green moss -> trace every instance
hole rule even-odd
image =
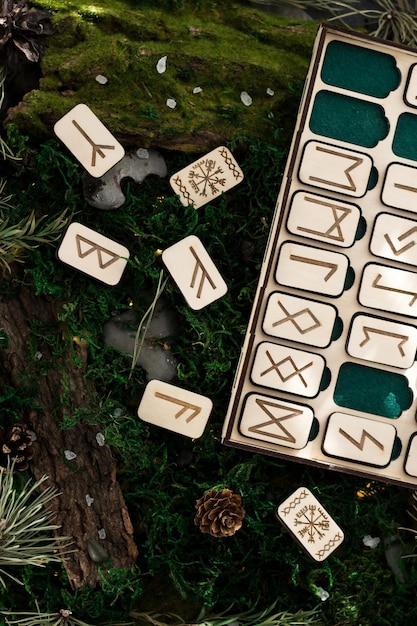
[[[315,24],[290,21],[281,17],[269,15],[229,0],[218,6],[211,2],[189,3],[181,10],[163,10],[121,1],[98,0],[95,4],[78,6],[71,2],[55,0],[38,0],[38,6],[52,11],[56,33],[50,38],[42,63],[43,76],[39,89],[28,94],[23,104],[10,112],[8,120],[17,124],[21,130],[42,139],[52,134],[53,124],[72,107],[81,102],[85,102],[125,145],[150,145],[187,150],[200,150],[224,143],[235,135],[237,129],[266,140],[270,134],[269,115],[280,116],[288,93],[288,85],[304,78],[316,29]],[[159,75],[154,66],[162,55],[168,55],[167,72]],[[246,107],[240,100],[241,91],[248,91],[254,100],[252,106]],[[99,73],[108,77],[108,83],[102,87],[94,79]],[[177,105],[174,111],[166,106],[167,98],[175,98]],[[191,93],[197,85],[204,90],[198,94]],[[267,87],[275,91],[273,98],[266,94]]]

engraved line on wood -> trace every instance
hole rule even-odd
[[[338,543],[344,538],[342,536],[338,531],[334,537],[334,538],[330,539],[316,554],[319,558],[323,557],[326,552],[330,550]]]
[[[216,286],[213,280],[205,268],[203,264],[192,246],[189,247],[189,248],[194,257],[196,261],[190,285],[191,288],[194,288],[197,277],[198,271],[200,268],[202,273],[201,277],[197,291],[197,298],[200,298],[202,292],[205,279],[207,279],[212,288],[216,290]]]
[[[394,187],[408,191],[413,192],[417,192],[417,187],[413,187],[408,185],[406,185],[399,183],[394,183]]]
[[[417,298],[417,293],[412,291],[404,290],[384,285],[379,284],[380,279],[382,278],[382,274],[378,274],[372,283],[372,287],[384,290],[412,296],[412,298],[409,304],[410,308],[414,304]]]
[[[405,353],[402,346],[408,341],[409,337],[398,333],[394,333],[386,331],[382,329],[379,329],[367,326],[363,326],[362,330],[364,331],[365,339],[358,346],[362,347],[371,340],[370,334],[373,333],[389,337],[400,340],[397,346],[402,357]]]
[[[322,152],[326,153],[331,155],[349,159],[355,161],[349,167],[345,169],[343,173],[345,174],[348,181],[349,181],[349,185],[338,183],[324,179],[313,176],[309,176],[310,180],[323,184],[323,183],[335,187],[352,191],[356,191],[356,186],[350,174],[351,171],[363,163],[363,158],[339,152],[325,148],[321,146],[316,146],[316,150]]]
[[[273,402],[257,398],[256,403],[271,419],[262,423],[249,427],[248,431],[263,435],[267,435],[274,438],[294,443],[296,442],[296,438],[282,425],[282,421],[296,417],[304,412],[296,409],[289,410],[286,406]],[[285,435],[270,432],[261,429],[271,425],[275,424]],[[280,417],[274,415],[268,407],[273,407],[287,412],[286,414]]]
[[[310,309],[307,307],[296,312],[291,315],[282,303],[278,300],[277,304],[282,310],[285,313],[286,317],[282,319],[272,323],[272,327],[275,327],[287,321],[291,321],[299,333],[303,335],[311,331],[316,329],[322,325],[320,322]],[[310,315],[314,323],[304,329],[297,323],[296,318],[304,314]]]
[[[315,543],[316,539],[316,533],[321,540],[325,535],[325,531],[329,530],[330,523],[328,517],[321,507],[314,504],[309,505],[306,505],[296,513],[296,518],[294,521],[294,526],[304,526],[296,532],[303,538],[307,533],[308,537],[308,543]]]
[[[284,516],[288,515],[292,509],[294,509],[304,498],[308,497],[308,493],[303,489],[292,501],[287,504],[287,506],[282,509],[281,512]]]
[[[120,256],[109,250],[78,234],[76,236],[77,253],[80,258],[84,258],[90,254],[96,251],[100,269],[106,269],[110,265],[120,259]],[[81,242],[83,242],[92,246],[87,250],[83,252],[81,249]],[[103,262],[102,252],[112,257],[107,261]]]
[[[301,373],[308,368],[313,365],[313,361],[299,368],[295,363],[291,356],[288,356],[280,361],[276,363],[273,359],[269,351],[266,349],[265,353],[272,365],[259,375],[262,376],[274,370],[275,370],[278,375],[283,382],[285,382],[292,378],[297,374],[306,389],[308,385]],[[280,373],[279,367],[288,361],[295,370],[286,376]]]
[[[155,392],[155,397],[162,399],[167,401],[181,406],[182,407],[175,415],[176,420],[183,415],[188,408],[194,412],[190,416],[185,419],[186,423],[188,423],[198,415],[201,411],[202,407],[193,404],[184,400],[159,392]]]
[[[384,445],[364,429],[363,428],[361,437],[359,441],[355,440],[352,436],[341,428],[339,428],[339,433],[343,436],[362,452],[363,450],[366,438],[369,438],[380,450],[384,451]]]
[[[349,207],[341,207],[331,203],[311,197],[304,196],[304,200],[315,204],[330,208],[331,209],[334,221],[328,229],[324,232],[300,226],[297,226],[297,230],[311,234],[317,235],[336,241],[343,243],[345,241],[340,224],[352,211]],[[336,235],[331,234],[335,229],[337,233]],[[338,211],[343,212],[338,215]]]
[[[93,148],[92,155],[91,165],[93,168],[96,164],[96,153],[103,158],[106,156],[103,151],[105,149],[112,150],[116,149],[114,145],[104,145],[96,144],[88,135],[84,130],[78,123],[77,121],[73,119],[72,123]]]
[[[408,250],[414,246],[416,242],[413,240],[401,248],[396,249],[388,233],[384,233],[384,237],[389,245],[394,255],[397,256]],[[417,231],[417,227],[413,227],[402,234],[397,238],[399,242],[403,241],[403,240]]]
[[[309,258],[291,254],[289,258],[294,261],[302,262],[307,264],[316,265],[316,266],[329,268],[329,271],[324,278],[324,281],[327,282],[331,277],[338,269],[338,264],[329,262],[327,262],[316,259]]]

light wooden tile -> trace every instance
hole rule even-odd
[[[324,189],[333,191],[354,197],[361,197],[365,195],[373,163],[371,157],[364,153],[353,151],[340,147],[315,141],[309,141],[305,146],[299,170],[299,178],[303,183]]]
[[[57,258],[64,263],[109,285],[116,285],[120,280],[130,255],[129,250],[124,246],[77,222],[72,222],[66,232],[57,251]]]
[[[404,469],[406,473],[410,476],[417,478],[417,433],[415,433],[410,439],[405,459],[404,465]]]
[[[121,145],[86,104],[78,104],[54,124],[54,130],[59,139],[64,143],[91,176],[99,178],[109,170],[122,159],[125,153],[124,149]]]
[[[407,80],[407,84],[404,98],[406,103],[410,106],[417,107],[417,64],[413,64],[410,68]]]
[[[152,380],[147,385],[138,409],[139,418],[149,423],[194,439],[200,437],[203,433],[212,410],[212,401],[207,397],[158,380]]]
[[[295,449],[301,449],[306,446],[314,419],[314,414],[310,407],[276,398],[253,393],[247,396],[239,424],[239,429],[242,435],[257,440]]]
[[[170,177],[170,184],[175,193],[179,195],[181,201],[184,206],[192,205],[196,209],[213,200],[242,181],[244,176],[242,171],[231,152],[225,146],[220,146]]]
[[[324,560],[340,546],[344,539],[344,534],[342,530],[328,512],[307,487],[300,487],[287,498],[282,504],[277,507],[276,514],[278,518],[313,559],[320,562]]]
[[[283,243],[280,248],[278,262],[276,270],[276,279],[279,284],[331,296],[339,296],[343,291],[349,263],[348,258],[343,254],[310,246],[303,245],[288,241]]]
[[[365,418],[350,414],[336,412],[329,417],[323,443],[323,451],[330,456],[377,467],[383,468],[389,465],[396,436],[396,429],[393,424]]]
[[[393,163],[388,166],[383,186],[381,197],[384,204],[390,207],[398,208],[417,213],[417,168],[402,164],[397,163]]]
[[[357,229],[361,214],[359,207],[353,204],[341,201],[304,191],[299,191],[293,195],[287,222],[287,229],[294,234],[343,247],[350,247],[354,242]]]
[[[162,255],[163,261],[190,307],[195,310],[199,310],[225,295],[227,291],[227,286],[201,241],[195,235],[190,235],[165,250]]]
[[[359,300],[362,305],[380,310],[391,312],[412,317],[417,317],[417,274],[392,267],[370,263],[364,267],[359,293]]]
[[[350,356],[385,365],[406,369],[412,366],[415,360],[417,348],[417,327],[366,315],[358,314],[353,319],[348,340],[347,351]]]
[[[417,221],[411,220],[387,213],[381,213],[376,218],[370,244],[370,248],[372,253],[377,256],[407,264],[417,267]]]
[[[273,292],[268,299],[263,324],[263,329],[265,333],[271,336],[295,341],[312,346],[327,347],[330,343],[337,312],[335,307],[327,304],[291,295],[281,292]]]
[[[323,357],[317,354],[295,349],[282,345],[266,342],[262,342],[257,349],[251,373],[251,379],[256,384],[270,388],[284,391],[307,397],[314,397],[318,392],[325,365],[325,361]]]

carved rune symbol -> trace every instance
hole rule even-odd
[[[281,301],[278,300],[278,305],[284,313],[285,313],[286,317],[272,323],[272,326],[275,327],[285,322],[290,321],[295,327],[300,334],[303,335],[321,326],[321,323],[308,307],[300,310],[292,314],[285,308]],[[306,320],[311,319],[312,323],[309,325],[301,326],[296,318],[302,316],[306,316]]]
[[[265,353],[271,363],[271,367],[268,368],[259,374],[263,376],[274,370],[278,375],[282,382],[285,382],[290,379],[296,375],[298,375],[305,388],[309,387],[306,381],[302,375],[302,372],[308,368],[313,365],[313,361],[305,365],[300,368],[296,365],[291,356],[289,356],[276,363],[273,359],[269,351],[267,349]],[[280,366],[287,364],[288,362],[293,370],[287,375],[280,371]]]
[[[293,443],[296,443],[296,438],[286,429],[282,423],[282,421],[296,417],[302,414],[302,410],[292,409],[279,403],[257,398],[256,403],[266,414],[271,419],[262,423],[249,427],[247,431],[262,434],[267,434],[271,437]],[[264,431],[263,429],[272,425],[275,424],[278,429],[278,433],[274,432]],[[279,411],[285,411],[284,415],[279,416],[273,414],[272,409],[275,409]]]
[[[361,437],[359,441],[355,439],[348,433],[341,428],[339,428],[339,433],[343,436],[362,452],[363,450],[366,438],[373,442],[380,450],[384,451],[384,445],[364,429],[362,431]]]
[[[197,254],[194,248],[191,245],[189,248],[194,257],[196,261],[190,285],[191,288],[194,288],[196,283],[197,277],[199,270],[201,270],[201,278],[198,286],[196,298],[200,298],[203,288],[205,280],[207,279],[212,288],[216,290],[216,285],[204,266]]]
[[[77,251],[79,258],[84,258],[94,252],[97,252],[98,261],[100,269],[106,269],[110,265],[120,259],[119,255],[118,255],[111,251],[78,234],[76,236]],[[83,244],[87,244],[87,247],[83,247],[82,243]]]
[[[330,225],[328,229],[324,232],[300,226],[296,226],[298,230],[304,232],[317,235],[340,242],[345,242],[341,226],[341,222],[352,212],[351,208],[339,206],[335,204],[314,198],[309,196],[305,196],[304,200],[330,209],[331,211],[333,221]]]
[[[324,179],[310,175],[310,180],[323,184],[325,184],[350,191],[356,191],[356,185],[351,175],[351,171],[363,163],[363,158],[353,155],[351,155],[326,148],[322,146],[316,146],[316,150],[333,156],[342,158],[352,162],[349,166],[344,168],[342,173],[346,178],[349,184]]]
[[[325,513],[322,508],[314,504],[310,504],[302,507],[297,513],[294,522],[294,526],[299,526],[303,527],[296,532],[302,537],[308,534],[308,543],[315,543],[316,539],[322,539],[329,529],[330,522],[328,517]]]
[[[216,166],[216,160],[207,158],[199,161],[194,165],[188,176],[191,187],[202,197],[207,197],[207,191],[210,190],[213,196],[217,195],[220,191],[219,187],[224,187],[226,183],[226,178],[219,176],[223,174],[223,170],[220,166]]]
[[[157,398],[159,398],[180,406],[181,408],[175,415],[176,420],[183,415],[188,409],[192,411],[192,414],[185,419],[186,423],[188,423],[196,417],[201,411],[202,407],[169,395],[156,391],[154,395]]]
[[[114,150],[116,146],[112,145],[103,145],[97,144],[91,139],[83,128],[79,125],[77,121],[73,119],[72,123],[92,147],[92,154],[91,165],[93,168],[96,164],[96,156],[97,154],[104,159],[106,155],[104,154],[103,150],[107,149],[108,150]]]

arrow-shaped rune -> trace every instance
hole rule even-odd
[[[363,326],[363,330],[365,338],[360,344],[360,348],[370,341],[371,338],[369,333],[373,333],[385,336],[392,337],[397,340],[399,340],[398,347],[401,356],[405,356],[405,353],[402,346],[409,340],[408,336],[400,334],[388,332],[381,329],[374,328],[365,326]]]
[[[417,299],[417,293],[414,291],[403,290],[389,286],[379,284],[379,280],[382,278],[382,274],[378,274],[372,283],[372,287],[388,291],[400,293],[406,295],[413,296],[409,304],[410,308],[414,304]]]
[[[91,165],[93,168],[96,164],[96,156],[97,154],[103,158],[105,158],[104,149],[112,150],[116,149],[114,145],[104,145],[96,144],[81,127],[76,120],[73,119],[72,122],[73,124],[81,134],[88,142],[93,148],[92,155]]]
[[[182,407],[175,415],[176,420],[177,419],[182,416],[188,408],[194,412],[184,420],[188,423],[198,415],[201,411],[203,407],[196,405],[192,404],[184,400],[158,392],[155,392],[155,397],[159,398],[178,405]]]
[[[385,233],[384,237],[389,245],[394,255],[397,256],[408,250],[414,246],[417,243],[413,240],[409,242],[401,248],[396,249],[388,233]],[[417,231],[417,227],[413,227],[401,235],[397,238],[399,242],[403,241],[403,240]]]
[[[324,281],[327,282],[331,277],[338,269],[338,264],[329,262],[327,262],[316,259],[294,255],[290,255],[290,260],[296,261],[312,265],[315,265],[320,267],[324,267],[329,269],[329,271],[324,278]]]

